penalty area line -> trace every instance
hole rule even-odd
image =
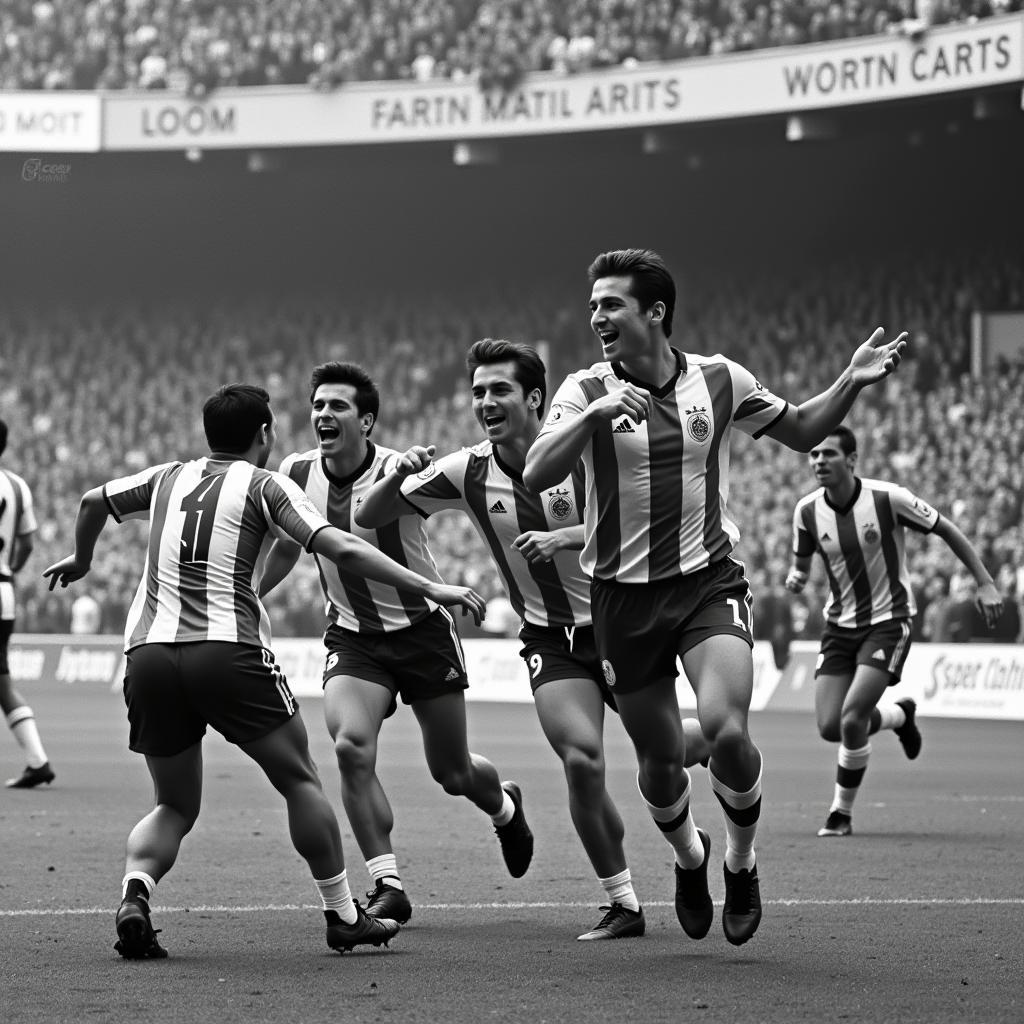
[[[935,906],[1024,906],[1024,898],[994,898],[976,897],[954,898],[865,898],[842,899],[776,899],[764,901],[766,906],[789,907]],[[516,902],[437,903],[416,904],[416,911],[445,911],[556,909],[585,909],[593,907],[591,902]],[[310,904],[257,904],[232,906],[227,905],[157,906],[153,911],[160,914],[179,913],[208,914],[280,912],[291,911],[318,911],[320,907]],[[82,907],[78,908],[56,908],[0,909],[0,918],[51,916],[91,916],[113,914],[115,907]],[[674,903],[669,901],[646,901],[644,907],[674,907]],[[716,906],[721,906],[723,901],[715,900]]]

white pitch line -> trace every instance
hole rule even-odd
[[[777,899],[764,901],[766,906],[798,907],[871,906],[1024,906],[1024,898],[979,898],[949,899],[905,898],[801,899]],[[533,909],[585,909],[593,907],[591,902],[480,902],[476,903],[454,903],[416,904],[416,911],[514,910]],[[321,909],[315,905],[279,904],[234,906],[214,905],[154,907],[156,913],[248,913],[294,911],[313,911]],[[113,907],[84,907],[86,908],[0,909],[0,917],[67,916],[107,915],[115,912]],[[674,907],[674,903],[669,901],[646,901],[644,907]],[[721,906],[722,901],[715,901],[716,905]]]

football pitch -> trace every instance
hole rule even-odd
[[[28,693],[58,778],[50,788],[0,793],[4,875],[0,878],[3,1020],[11,1024],[64,1021],[381,1022],[591,1021],[784,1022],[792,1021],[1013,1022],[1024,1020],[1024,723],[923,719],[924,749],[918,761],[908,763],[891,732],[872,737],[874,750],[848,839],[816,839],[832,793],[836,750],[817,739],[811,714],[766,712],[753,716],[752,731],[765,756],[765,789],[758,849],[764,916],[759,933],[744,947],[730,947],[720,928],[724,826],[703,768],[693,768],[695,820],[711,832],[716,924],[703,942],[689,941],[674,918],[670,851],[640,803],[631,748],[615,716],[606,725],[610,789],[626,822],[628,859],[649,926],[645,938],[581,944],[574,937],[596,923],[603,895],[570,825],[561,768],[543,739],[530,704],[469,704],[470,745],[523,787],[527,815],[536,836],[536,858],[523,880],[508,878],[488,819],[466,802],[446,796],[426,772],[414,717],[404,706],[382,731],[379,771],[396,813],[394,848],[415,911],[389,949],[337,955],[326,947],[314,886],[287,839],[283,802],[246,758],[215,734],[206,738],[205,808],[176,865],[154,894],[154,919],[171,957],[162,961],[125,962],[113,950],[125,837],[152,802],[144,761],[126,750],[127,727],[120,695],[46,686]],[[319,699],[302,702],[315,758],[340,817],[353,893],[360,896],[371,884],[342,810],[336,769]],[[5,778],[21,770],[20,754],[9,736],[0,751]]]

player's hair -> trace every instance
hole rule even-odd
[[[314,367],[311,377],[309,400],[312,405],[317,389],[324,384],[349,384],[355,389],[355,402],[360,417],[370,412],[375,420],[366,433],[371,433],[379,415],[380,397],[378,388],[367,372],[357,364],[338,361],[330,361]]]
[[[676,289],[674,281],[662,257],[653,250],[632,248],[605,252],[596,257],[588,269],[588,278],[591,284],[601,278],[613,276],[629,276],[631,280],[630,292],[638,301],[642,312],[646,312],[658,301],[664,302],[665,310],[662,325],[665,336],[671,337],[676,299]]]
[[[480,366],[512,361],[515,367],[514,376],[523,389],[524,395],[528,395],[532,390],[540,390],[541,400],[536,412],[538,419],[543,420],[546,401],[546,371],[545,364],[536,350],[531,346],[498,339],[484,338],[474,343],[467,354],[466,363],[471,384],[476,370]]]
[[[829,432],[829,436],[833,436],[838,437],[840,448],[844,455],[850,455],[857,451],[857,445],[856,438],[852,430],[848,427],[844,425],[840,425]]]
[[[2,455],[6,448],[8,435],[8,427],[6,422],[2,419],[0,419],[0,455]]]
[[[251,447],[261,426],[273,423],[273,414],[270,408],[270,397],[267,391],[259,386],[240,383],[222,385],[203,405],[203,425],[210,450],[238,454],[244,453]]]

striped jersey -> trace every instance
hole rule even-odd
[[[489,440],[445,456],[420,473],[403,480],[402,494],[423,517],[445,509],[460,509],[466,513],[489,550],[502,577],[513,609],[526,621],[539,626],[571,627],[591,624],[589,581],[581,570],[578,551],[560,550],[551,560],[532,563],[512,548],[513,541],[525,531],[550,531],[581,524],[584,501],[583,483],[578,474],[537,495],[526,489],[520,473],[503,463]]]
[[[201,641],[226,641],[268,648],[271,640],[270,621],[253,588],[253,578],[275,537],[290,538],[308,550],[316,533],[329,524],[291,480],[245,461],[204,458],[186,463],[175,462],[152,467],[134,475],[110,481],[102,489],[110,512],[118,522],[133,518],[149,518],[150,526],[144,574],[128,614],[125,633],[125,650],[147,643],[181,643]]]
[[[726,556],[739,540],[739,530],[728,514],[730,431],[734,425],[757,439],[783,416],[789,404],[768,391],[742,366],[720,355],[708,357],[681,353],[676,349],[677,373],[659,389],[632,377],[617,363],[605,361],[570,375],[556,392],[541,436],[559,429],[598,399],[631,383],[647,390],[651,396],[650,417],[638,425],[628,415],[598,425],[582,454],[586,477],[585,546],[580,561],[587,576],[627,583],[643,583],[695,572]]]
[[[404,517],[379,529],[364,529],[354,522],[354,513],[371,487],[385,474],[399,452],[368,442],[367,457],[356,471],[346,478],[336,477],[328,471],[318,450],[289,455],[282,463],[281,471],[302,488],[312,503],[332,525],[365,540],[400,564],[431,580],[442,582],[428,547],[423,524],[413,517]],[[330,622],[352,632],[381,634],[403,629],[423,619],[439,606],[426,598],[340,570],[334,563],[316,558],[326,601],[326,613]]]
[[[15,618],[15,602],[12,571],[9,560],[15,537],[27,535],[36,532],[37,526],[34,514],[31,492],[24,479],[10,471],[0,468],[0,620],[8,621]]]
[[[917,612],[905,559],[904,528],[929,534],[938,523],[939,513],[903,487],[882,481],[857,478],[853,497],[843,509],[832,505],[824,488],[819,488],[798,501],[794,515],[794,552],[803,558],[819,551],[825,563],[831,596],[824,610],[826,621],[841,627],[859,628],[894,619],[909,618]]]

